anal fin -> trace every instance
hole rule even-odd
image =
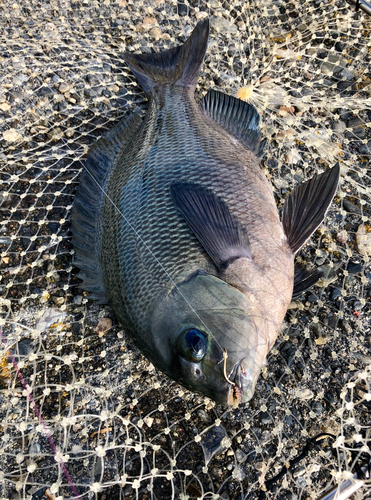
[[[293,292],[292,297],[293,300],[298,298],[301,294],[308,290],[317,283],[318,280],[323,276],[323,272],[317,269],[310,270],[300,265],[295,265],[294,284]]]

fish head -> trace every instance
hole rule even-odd
[[[165,299],[160,299],[154,312],[152,324],[152,337],[155,342],[153,361],[156,366],[190,390],[202,393],[220,404],[229,405],[248,402],[253,396],[257,380],[269,349],[269,340],[266,325],[266,318],[255,304],[236,288],[216,277],[200,271],[176,286]]]

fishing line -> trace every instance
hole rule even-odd
[[[80,160],[79,160],[85,170],[94,181],[105,196],[117,211],[122,217],[126,223],[132,230],[136,236],[141,242],[151,255],[158,264],[169,280],[173,284],[177,291],[180,295],[185,301],[191,310],[201,322],[205,328],[210,333],[212,337],[223,352],[223,357],[221,361],[223,361],[225,349],[222,347],[210,330],[201,318],[187,299],[182,293],[177,285],[156,256],[133,226],[119,208],[100,185],[89,170],[85,166]]]

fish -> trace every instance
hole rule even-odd
[[[260,165],[267,141],[262,138],[259,113],[251,104],[212,89],[196,103],[195,90],[208,45],[209,23],[207,19],[198,23],[185,43],[169,50],[146,54],[124,53],[125,62],[147,95],[149,105],[144,116],[136,109],[100,138],[90,151],[80,178],[71,216],[72,243],[75,249],[74,263],[79,269],[83,288],[91,293],[91,297],[112,307],[120,323],[154,366],[191,391],[202,394],[225,406],[247,403],[252,398],[261,369],[278,336],[290,301],[318,281],[318,271],[295,267],[295,255],[322,222],[335,194],[339,180],[339,165],[331,168],[296,187],[285,201],[281,221],[272,189]]]

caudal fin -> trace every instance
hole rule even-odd
[[[209,30],[209,20],[207,19],[198,23],[188,40],[183,45],[162,52],[150,54],[134,54],[126,52],[124,55],[124,59],[146,93],[148,93],[164,85],[173,84],[190,87],[196,86],[200,70],[206,53]]]

